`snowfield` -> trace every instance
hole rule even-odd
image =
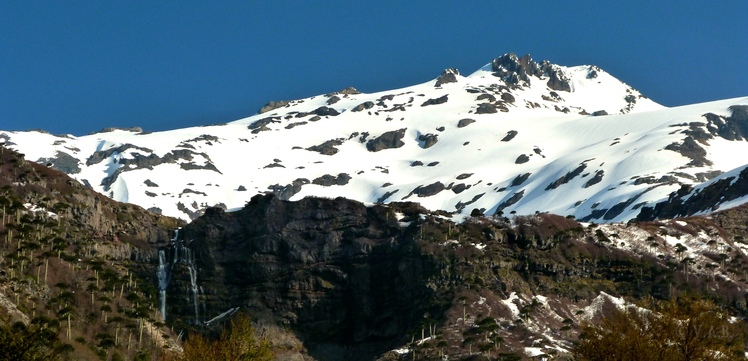
[[[502,63],[496,60],[468,76],[445,73],[437,79],[406,88],[369,94],[349,90],[291,101],[281,107],[223,125],[206,126],[151,133],[134,130],[115,130],[83,136],[53,135],[35,131],[0,131],[0,142],[25,154],[27,159],[47,163],[116,200],[133,203],[163,214],[190,220],[207,207],[219,205],[230,210],[240,208],[256,193],[272,192],[292,201],[306,196],[345,197],[367,203],[413,200],[432,210],[441,209],[463,217],[476,208],[487,214],[549,212],[595,222],[624,222],[636,216],[642,207],[665,199],[684,184],[697,186],[720,174],[741,171],[747,160],[737,154],[748,154],[748,141],[717,136],[693,141],[697,130],[709,133],[707,113],[730,120],[731,106],[748,104],[746,97],[672,108],[662,107],[596,66],[546,66],[545,73],[532,74],[522,69],[511,71],[521,79],[494,75],[512,69],[518,58],[506,55]],[[722,209],[744,203],[745,198],[722,205]]]

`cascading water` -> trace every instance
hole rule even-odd
[[[162,316],[162,320],[166,321],[166,308],[167,288],[171,278],[171,269],[178,259],[178,252],[173,252],[175,259],[168,263],[167,249],[162,249],[158,251],[159,263],[157,270],[157,275],[160,304],[160,311]],[[178,240],[179,232],[178,228],[175,232],[174,236],[171,240],[172,246]]]
[[[194,259],[191,250],[185,246],[180,246],[184,248],[185,253],[183,257],[184,261],[188,268],[190,277],[190,281],[191,289],[193,296],[193,300],[195,315],[195,320],[196,324],[199,323],[198,293],[197,278],[197,270],[194,265]]]
[[[165,250],[159,250],[158,253],[159,260],[159,264],[157,270],[158,287],[159,291],[160,301],[160,309],[163,321],[167,320],[166,319],[166,289],[169,282],[168,275]]]
[[[192,301],[194,309],[195,323],[199,324],[199,289],[197,283],[197,270],[192,250],[187,246],[183,240],[179,240],[179,229],[177,229],[169,247],[158,251],[159,260],[159,264],[157,268],[157,276],[160,301],[160,309],[163,321],[166,321],[166,308],[167,288],[173,276],[173,266],[179,263],[185,265],[189,273],[190,285],[190,290],[192,294]]]

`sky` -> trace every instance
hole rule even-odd
[[[0,130],[42,129],[54,134],[86,135],[108,127],[141,127],[148,132],[228,122],[253,115],[268,101],[304,98],[353,86],[363,92],[376,92],[422,83],[437,77],[445,68],[456,67],[466,76],[504,53],[529,54],[537,61],[546,59],[560,65],[595,64],[665,106],[675,106],[748,95],[748,1],[571,1],[387,1],[187,1],[75,1],[0,0]]]

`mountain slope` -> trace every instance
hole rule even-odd
[[[565,356],[580,333],[580,325],[615,307],[646,298],[667,299],[685,292],[711,298],[739,320],[746,314],[747,208],[743,206],[702,216],[655,222],[595,225],[552,214],[509,217],[471,217],[460,224],[409,201],[368,207],[354,200],[307,197],[292,203],[271,195],[257,195],[236,213],[210,207],[201,217],[171,233],[181,222],[149,213],[136,206],[111,201],[47,167],[24,160],[19,154],[0,146],[0,264],[0,326],[8,320],[48,320],[62,343],[77,360],[156,357],[179,349],[180,336],[190,330],[215,331],[231,313],[242,310],[251,314],[263,336],[270,339],[277,359],[336,360],[363,358],[386,360],[434,359],[469,360],[501,354],[521,360],[543,354]]]
[[[45,350],[43,359],[68,359],[89,360],[144,357],[149,354],[155,356],[167,349],[180,349],[174,338],[174,334],[160,324],[155,287],[151,284],[155,266],[156,245],[167,242],[173,230],[184,223],[176,219],[156,215],[137,206],[116,202],[83,186],[60,172],[26,160],[19,154],[0,146],[0,268],[0,327],[11,327],[13,335],[21,334],[17,321],[33,329],[35,324],[48,325],[44,339],[56,344],[65,357],[56,358]],[[12,353],[10,349],[36,349],[45,344],[39,340],[21,347],[10,338],[2,337],[0,344],[5,359],[28,359]]]
[[[663,200],[683,185],[696,185],[746,164],[731,155],[745,153],[748,144],[742,136],[745,122],[740,112],[748,97],[667,109],[659,105],[595,66],[565,67],[508,54],[498,58],[467,77],[449,68],[440,77],[425,83],[391,91],[363,94],[353,89],[292,101],[269,102],[257,115],[226,124],[149,133],[137,129],[108,131],[79,137],[50,135],[38,132],[0,132],[7,145],[64,172],[119,201],[129,202],[173,217],[196,218],[208,205],[237,210],[255,194],[271,192],[284,199],[298,200],[306,196],[345,197],[369,203],[415,200],[429,209],[468,214],[475,208],[487,214],[551,212],[596,222],[625,221],[634,218],[642,207]]]
[[[278,359],[290,359],[299,352],[318,360],[376,359],[381,360],[443,359],[456,360],[495,359],[498,353],[513,354],[520,360],[542,354],[566,357],[578,338],[581,324],[593,321],[608,309],[647,299],[667,299],[686,294],[699,295],[722,304],[737,321],[746,315],[746,206],[709,215],[657,222],[587,225],[568,218],[549,214],[509,217],[474,217],[458,224],[409,202],[370,206],[342,198],[328,199],[309,197],[291,203],[271,195],[257,196],[235,213],[211,208],[203,216],[182,228],[166,252],[188,254],[197,272],[198,297],[194,298],[189,284],[190,272],[184,269],[171,276],[184,281],[167,286],[167,322],[174,325],[194,324],[197,317],[243,308],[268,329],[281,328],[293,331],[296,341],[278,337],[271,342],[282,351]]]

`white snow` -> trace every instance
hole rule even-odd
[[[518,319],[520,315],[520,312],[518,307],[516,303],[520,301],[520,299],[516,292],[512,292],[509,297],[508,299],[500,301],[510,310],[510,311],[514,320]]]
[[[385,92],[341,96],[339,102],[327,106],[328,96],[318,96],[291,102],[288,106],[222,125],[187,128],[146,134],[123,130],[80,136],[56,136],[36,131],[0,133],[13,148],[25,154],[28,160],[52,159],[62,151],[78,160],[81,171],[70,175],[81,182],[87,181],[94,189],[117,200],[160,209],[163,214],[188,219],[188,212],[199,212],[206,207],[223,203],[229,210],[239,209],[256,194],[270,191],[271,186],[285,187],[300,178],[307,182],[291,200],[307,196],[344,197],[371,204],[390,193],[386,201],[417,201],[427,208],[455,211],[458,204],[472,202],[460,211],[464,217],[477,207],[489,216],[514,195],[523,192],[522,199],[503,209],[503,213],[533,214],[538,211],[585,218],[595,211],[605,210],[637,197],[616,216],[590,218],[595,222],[626,221],[638,214],[637,204],[658,202],[680,187],[676,184],[654,186],[648,183],[635,184],[636,178],[672,176],[678,172],[690,175],[714,170],[737,173],[747,162],[734,154],[748,153],[748,141],[728,141],[718,137],[703,146],[713,164],[700,167],[687,166],[691,159],[664,148],[685,138],[683,124],[702,121],[705,113],[729,115],[728,106],[748,103],[746,97],[673,108],[663,108],[604,71],[591,66],[559,67],[572,84],[572,92],[556,91],[561,99],[548,100],[547,78],[532,77],[529,85],[507,90],[507,84],[490,74],[490,65],[458,81],[434,88],[434,81]],[[476,115],[478,93],[467,92],[476,89],[500,98],[502,93],[511,93],[516,101],[504,104],[509,111]],[[402,147],[374,152],[367,151],[366,142],[384,133],[406,128]],[[173,163],[138,168],[122,164],[139,158],[173,157]],[[344,173],[352,178],[344,185],[324,186],[310,183],[323,175],[337,176]],[[335,155],[325,155],[305,149],[335,139],[342,141]],[[449,188],[429,197],[410,194],[418,187],[440,182]],[[324,105],[341,113],[312,121],[313,114],[296,118],[299,113],[311,112]],[[547,186],[584,164],[582,173],[552,190]],[[417,139],[421,134],[438,134],[438,142],[425,150]],[[269,130],[254,133],[247,127],[267,117],[278,117],[266,126]],[[98,159],[90,158],[94,152],[112,150],[129,144],[134,146]],[[578,114],[584,110],[589,113],[602,109],[613,115],[593,117]],[[447,95],[447,103],[421,106],[425,101]],[[356,112],[352,109],[368,100],[376,104],[370,109]],[[520,185],[511,185],[516,176],[530,172],[529,178]],[[466,117],[477,121],[459,129],[457,122]],[[746,197],[721,205],[721,209],[746,202]],[[681,183],[699,185],[697,181],[676,175]],[[636,97],[633,108],[627,109],[626,95]],[[116,174],[117,180],[107,187],[101,181]],[[518,133],[511,141],[501,141],[511,130]],[[597,184],[587,184],[599,172],[604,175]],[[515,164],[522,153],[530,159],[526,163]],[[467,188],[458,193],[451,189],[460,184]],[[189,154],[181,157],[170,155],[173,151]],[[558,112],[555,107],[570,109],[568,113]],[[598,76],[587,78],[592,69]],[[472,174],[466,178],[456,179],[463,174]],[[422,166],[410,166],[418,160]]]

